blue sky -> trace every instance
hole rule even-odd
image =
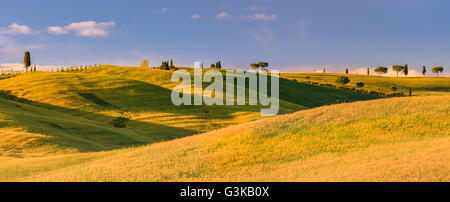
[[[330,71],[342,72],[345,67],[355,68],[397,64],[410,64],[411,68],[419,69],[422,65],[433,66],[438,65],[447,67],[450,63],[450,2],[445,0],[279,0],[156,0],[149,1],[139,0],[63,0],[2,0],[0,4],[0,63],[21,63],[25,49],[31,49],[33,56],[33,62],[42,65],[80,65],[97,63],[127,65],[138,65],[142,59],[148,59],[152,65],[160,64],[162,59],[174,58],[175,64],[192,66],[193,61],[202,61],[207,64],[220,60],[225,67],[247,67],[251,62],[268,61],[274,69],[289,71],[311,71],[312,66],[320,68],[325,67]]]

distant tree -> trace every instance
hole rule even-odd
[[[350,79],[348,77],[344,76],[341,76],[337,78],[335,82],[339,84],[345,85],[346,84],[350,82]]]
[[[367,75],[370,75],[370,68],[367,68]]]
[[[357,82],[356,85],[359,89],[360,88],[364,87],[365,84],[362,82]]]
[[[144,60],[140,63],[140,67],[148,68],[149,67],[149,63],[148,60]]]
[[[381,66],[377,68],[376,67],[375,72],[377,72],[380,77],[382,73],[387,73],[388,70],[389,69],[383,66]]]
[[[269,63],[267,62],[259,62],[258,64],[261,69],[267,69],[265,68],[269,67]]]
[[[440,72],[441,73],[442,73],[444,69],[443,67],[434,67],[432,70],[433,73],[437,75],[438,78]]]
[[[210,67],[213,68],[215,68],[215,64],[213,62]]]
[[[323,70],[323,73],[326,73],[325,67]]]
[[[391,90],[393,91],[397,91],[397,87],[395,86],[391,86]]]
[[[407,78],[407,75],[408,77],[409,71],[408,64],[405,64],[403,71],[403,72]]]
[[[31,56],[29,51],[26,51],[24,55],[24,66],[26,70],[27,73],[28,71],[28,69],[31,65]]]
[[[36,66],[35,64],[34,66],[34,70],[32,71],[36,72],[37,71]]]
[[[423,66],[422,71],[423,76],[425,76],[427,71],[425,66]]]
[[[412,88],[410,88],[409,91],[409,96],[412,96]]]
[[[217,63],[216,61],[215,67],[221,69],[221,62],[219,60]]]
[[[400,65],[394,65],[393,68],[393,70],[397,72],[397,76],[398,78],[398,73],[403,71],[405,67]]]
[[[253,70],[255,70],[259,68],[259,64],[255,63],[251,64],[250,65]]]
[[[173,60],[171,58],[170,63],[170,67],[171,69],[175,68],[174,63],[173,65]]]
[[[166,70],[170,70],[169,61],[163,61],[160,68]]]
[[[349,71],[347,67],[345,73],[348,74],[349,74]]]

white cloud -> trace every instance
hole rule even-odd
[[[201,16],[199,14],[195,14],[189,17],[192,19],[199,19]]]
[[[249,33],[256,41],[261,47],[267,48],[273,45],[275,40],[275,35],[271,29],[267,27],[261,27],[257,28],[253,29],[255,30],[250,30],[248,31]]]
[[[248,10],[253,10],[251,11],[260,10],[265,10],[265,8],[261,6],[256,6],[248,8]]]
[[[65,27],[52,26],[47,28],[48,33],[52,34],[53,35],[58,35],[69,34],[70,31],[64,28]]]
[[[168,8],[162,8],[161,10],[157,11],[156,12],[156,13],[161,14],[163,14],[167,12],[168,10]]]
[[[215,16],[219,19],[229,18],[232,16],[230,15],[225,12],[222,12],[216,15],[218,16]]]
[[[39,33],[36,31],[34,31],[29,27],[25,25],[20,25],[16,23],[14,23],[12,24],[6,28],[0,27],[0,34],[8,34],[13,35],[20,34],[27,35]]]
[[[274,14],[270,15],[268,15],[260,13],[255,13],[257,14],[249,15],[248,14],[248,19],[255,20],[262,20],[266,21],[275,20],[279,17],[278,16]]]
[[[23,53],[27,50],[29,50],[38,49],[44,47],[41,45],[36,44],[26,45],[16,44],[13,39],[4,36],[0,36],[0,56],[4,56],[7,58],[14,58],[14,59],[23,57]]]
[[[72,32],[76,33],[77,36],[88,37],[105,37],[109,36],[109,32],[108,32],[110,28],[115,26],[115,22],[102,22],[98,23],[94,21],[86,21],[84,22],[79,22],[73,23],[65,27],[53,26],[47,28],[48,33],[52,34],[53,35],[59,35],[68,34]]]

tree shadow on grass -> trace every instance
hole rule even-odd
[[[224,105],[220,106],[216,105],[211,106],[203,105],[198,106],[194,105],[186,105],[176,106],[172,104],[171,97],[172,90],[142,81],[134,80],[127,80],[127,85],[113,88],[104,87],[74,92],[80,95],[89,95],[95,99],[88,99],[86,101],[106,103],[111,106],[102,105],[103,107],[137,113],[141,112],[160,113],[169,113],[178,116],[188,116],[195,117],[199,119],[214,119],[227,120],[235,118],[235,113],[240,112],[259,112],[261,108],[265,108],[265,106],[248,106],[249,84],[248,78],[246,81],[246,105],[242,106],[235,105],[231,106]],[[280,100],[310,108],[333,104],[382,98],[381,96],[346,90],[329,87],[318,86],[302,83],[292,80],[280,78]],[[271,94],[270,90],[271,80],[269,77],[268,82],[268,94]],[[203,83],[204,89],[210,83]],[[237,87],[234,92],[237,93]]]
[[[133,146],[137,146],[179,138],[196,134],[196,131],[133,120],[129,122],[130,128],[116,128],[108,124],[114,117],[72,109],[31,101],[21,102],[11,99],[0,98],[2,114],[8,117],[8,127],[21,128],[30,133],[42,134],[49,137],[42,140],[39,144],[44,145],[49,143],[57,145],[62,148],[71,148],[76,149],[81,152],[88,152],[109,150]],[[143,133],[141,128],[146,128]],[[141,133],[136,133],[138,129]]]
[[[21,124],[30,132],[44,134],[56,138],[61,145],[78,149],[82,151],[91,151],[106,150],[130,146],[140,145],[169,140],[197,134],[197,131],[134,120],[130,121],[129,128],[119,129],[112,127],[109,123],[114,117],[97,113],[93,110],[72,109],[26,100],[22,98],[3,96],[4,98],[14,101],[11,103],[12,109],[8,110],[11,119]],[[204,105],[198,106],[176,106],[171,103],[171,90],[145,82],[136,80],[127,80],[127,86],[111,88],[106,87],[86,90],[75,90],[60,93],[74,93],[89,102],[100,111],[109,110],[120,110],[137,113],[142,112],[159,113],[163,116],[173,116],[181,122],[187,121],[180,117],[187,116],[191,117],[189,121],[197,120],[207,122],[212,119],[227,120],[234,118],[236,112],[259,112],[262,106],[208,106]],[[311,108],[338,103],[381,98],[380,96],[371,95],[328,87],[310,85],[286,79],[280,78],[280,100]],[[248,85],[246,85],[247,97],[248,97]],[[223,126],[216,123],[217,127]]]
[[[297,104],[307,107],[312,108],[327,105],[358,101],[378,99],[383,97],[378,95],[374,95],[353,91],[338,89],[334,87],[330,87],[318,86],[299,82],[287,79],[280,78],[280,99],[286,101]]]

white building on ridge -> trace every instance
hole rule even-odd
[[[203,62],[199,61],[201,62],[194,62],[194,68],[203,68]]]

